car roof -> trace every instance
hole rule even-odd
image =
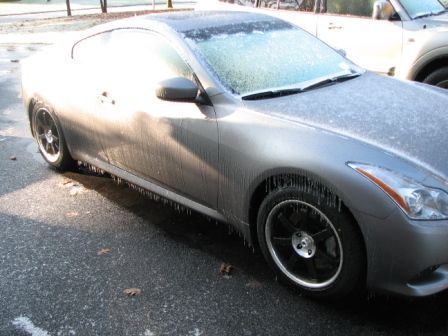
[[[143,15],[140,19],[156,21],[166,25],[178,32],[183,32],[195,29],[202,29],[213,28],[230,25],[237,25],[243,23],[247,23],[265,21],[280,21],[279,19],[263,14],[246,12],[230,11],[183,11],[179,12]]]
[[[268,15],[258,13],[233,11],[223,11],[181,11],[165,13],[150,14],[113,21],[95,26],[81,33],[77,40],[105,31],[124,28],[137,28],[150,29],[169,34],[173,32],[180,34],[187,32],[193,32],[196,30],[218,29],[221,27],[227,27],[231,26],[236,27],[242,24],[253,23],[265,23],[284,24],[291,25],[284,21]]]
[[[125,27],[129,25],[143,27],[164,27],[180,33],[197,29],[204,29],[221,27],[231,25],[236,25],[244,23],[273,21],[276,22],[283,22],[282,20],[263,14],[246,12],[230,11],[179,11],[177,12],[163,13],[153,14],[149,14],[117,21],[106,24],[101,26]]]

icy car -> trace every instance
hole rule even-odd
[[[448,153],[446,149],[448,122],[448,92],[439,88],[383,77],[363,70],[305,31],[279,19],[255,13],[223,12],[185,12],[144,16],[99,26],[83,33],[75,39],[30,59],[23,64],[23,96],[33,135],[45,160],[58,169],[69,169],[82,162],[124,180],[146,192],[158,195],[233,226],[253,245],[258,246],[269,264],[281,279],[314,298],[337,299],[358,292],[366,286],[371,289],[411,296],[425,296],[447,289],[448,282]]]

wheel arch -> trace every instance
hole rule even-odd
[[[443,56],[433,59],[420,68],[417,73],[416,73],[412,79],[419,82],[423,82],[424,80],[429,74],[438,69],[448,66],[448,54],[447,56]]]
[[[353,219],[356,224],[356,228],[363,244],[365,260],[367,260],[367,253],[365,240],[362,231],[356,218],[353,214],[348,205],[350,202],[344,198],[335,186],[329,181],[312,172],[300,169],[286,168],[281,169],[276,169],[268,171],[258,177],[252,184],[251,191],[246,202],[247,216],[249,224],[250,237],[251,241],[254,246],[258,246],[257,231],[257,217],[261,204],[267,195],[273,190],[284,187],[294,186],[308,190],[313,190],[317,193],[326,197],[326,201],[332,202],[332,206],[345,210]]]
[[[32,136],[34,137],[34,133],[32,125],[32,112],[37,102],[37,99],[35,98],[31,98],[28,103],[27,106],[27,112],[29,123],[30,131]]]

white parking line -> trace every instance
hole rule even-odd
[[[23,316],[22,316],[15,318],[12,322],[12,324],[16,326],[19,329],[28,333],[32,336],[50,336],[50,334],[46,331],[40,328],[35,326],[32,321],[28,318]]]

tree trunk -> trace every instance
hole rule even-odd
[[[173,0],[167,0],[167,8],[173,8],[172,1]]]
[[[67,16],[71,16],[72,15],[71,12],[70,0],[66,0],[67,14]]]
[[[102,13],[107,13],[107,0],[100,0],[101,9]]]

